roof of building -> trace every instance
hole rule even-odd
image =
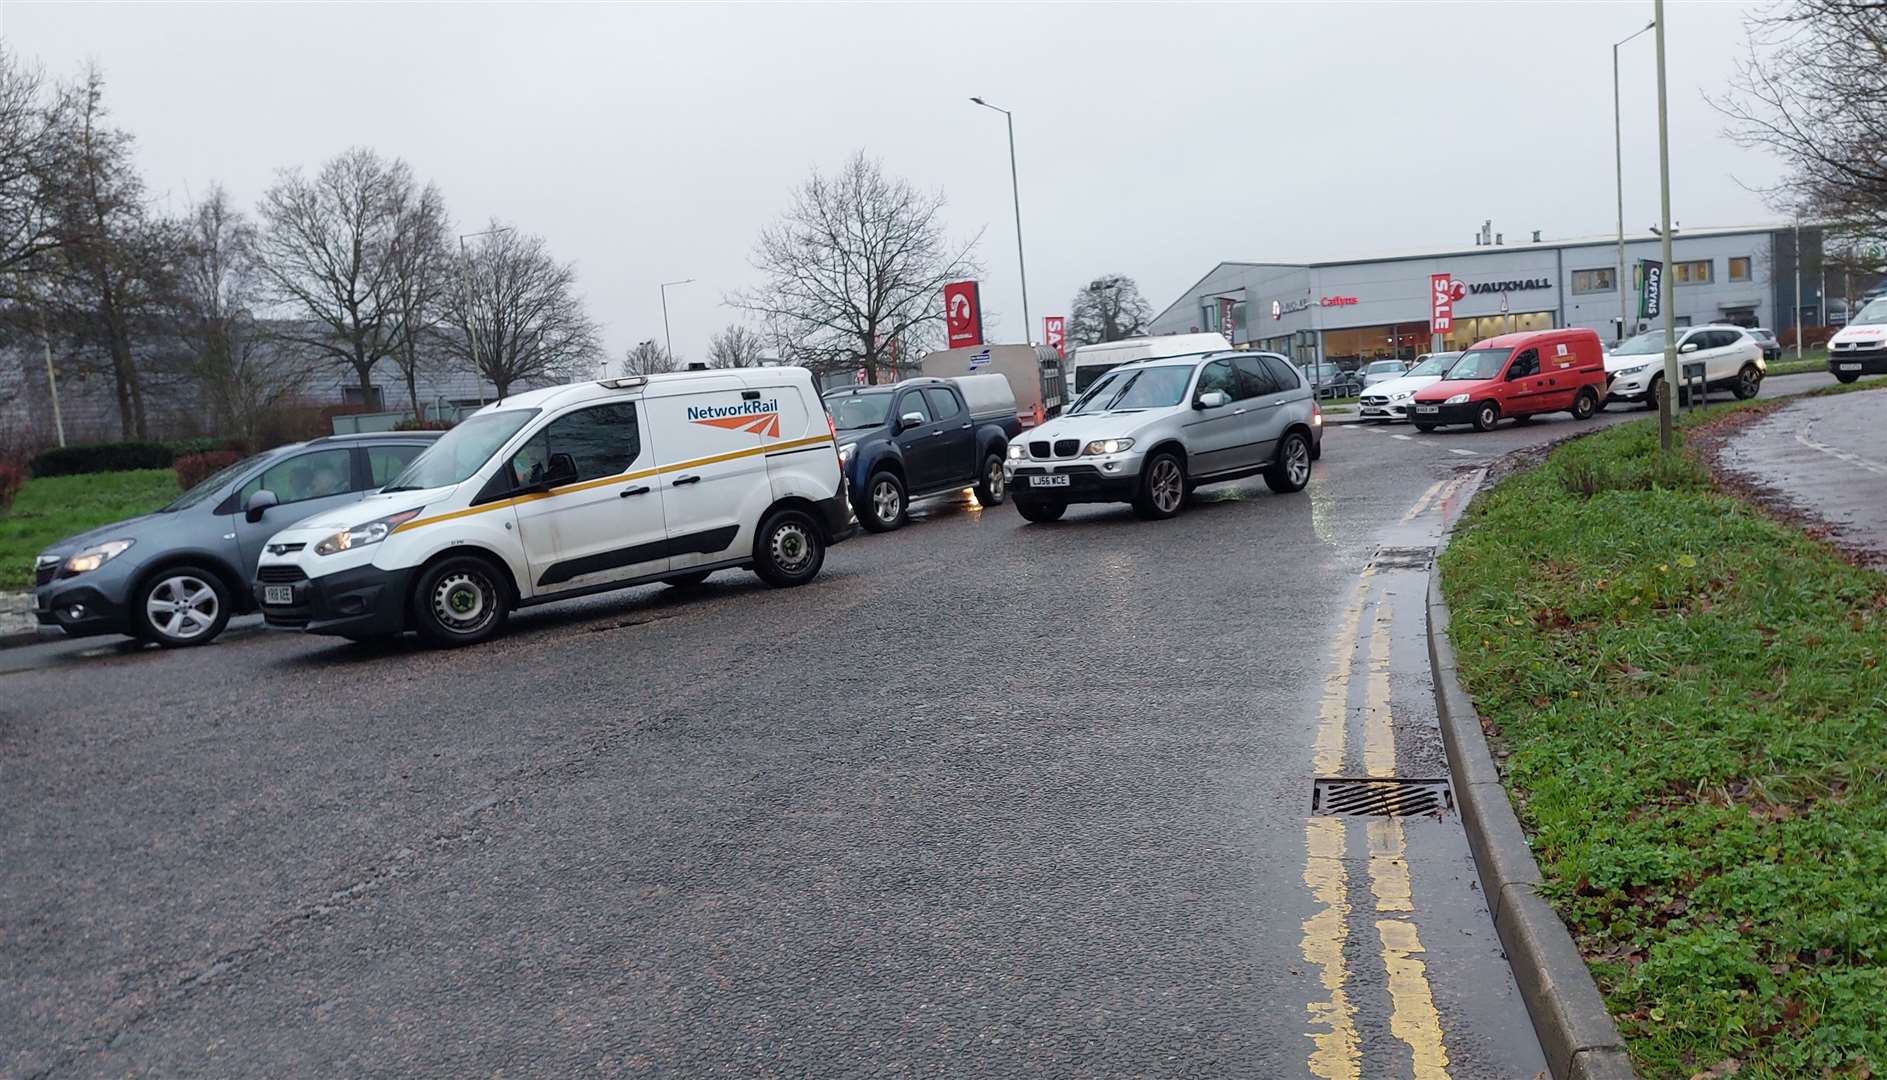
[[[1234,262],[1218,265],[1274,265],[1316,267],[1490,254],[1497,252],[1609,245],[1618,244],[1618,233],[1556,238],[1547,237],[1537,242],[1531,241],[1441,249],[1395,252],[1298,262],[1283,260],[1271,260],[1264,263]],[[1730,226],[1678,227],[1673,230],[1674,239],[1692,239],[1706,237],[1763,234],[1793,228],[1791,223]],[[1625,234],[1628,242],[1654,238],[1657,234],[1633,229]]]

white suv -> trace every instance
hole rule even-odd
[[[1704,363],[1704,376],[1709,389],[1729,388],[1739,399],[1755,398],[1767,370],[1761,343],[1742,328],[1727,324],[1677,328],[1677,349],[1680,374],[1687,363]],[[1649,407],[1656,408],[1657,387],[1663,376],[1664,331],[1660,327],[1625,340],[1605,357],[1605,367],[1609,382],[1608,400],[1643,401]]]

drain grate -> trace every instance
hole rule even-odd
[[[1444,812],[1453,810],[1452,792],[1447,780],[1387,778],[1320,778],[1314,782],[1312,812],[1319,815],[1342,816],[1412,816]]]
[[[1380,547],[1371,563],[1376,569],[1405,569],[1426,570],[1432,561],[1434,549],[1430,547]]]

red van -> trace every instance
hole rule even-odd
[[[1602,348],[1597,332],[1589,329],[1570,328],[1502,335],[1476,343],[1461,355],[1439,382],[1416,392],[1408,412],[1417,430],[1426,432],[1443,425],[1472,424],[1480,431],[1491,430],[1500,419],[1564,411],[1583,421],[1595,415],[1607,391]]]

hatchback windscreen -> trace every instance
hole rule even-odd
[[[169,504],[161,508],[160,512],[173,512],[185,509],[215,497],[238,475],[245,472],[269,455],[264,454],[246,458],[217,471],[191,488]]]
[[[883,424],[887,416],[891,398],[890,390],[843,395],[826,400],[835,427],[842,430],[875,427]]]
[[[1477,349],[1464,352],[1448,371],[1444,379],[1452,381],[1491,379],[1497,377],[1505,365],[1511,351],[1504,348],[1492,349]]]
[[[1653,330],[1631,337],[1612,350],[1614,355],[1646,355],[1662,353],[1664,348],[1664,330]]]
[[[1407,376],[1442,376],[1459,359],[1461,354],[1457,353],[1443,353],[1432,355],[1407,372]]]
[[[469,478],[540,410],[533,409],[515,409],[473,416],[450,430],[421,454],[383,490],[389,492],[453,486]]]
[[[1183,399],[1194,370],[1193,366],[1166,366],[1112,371],[1092,388],[1070,411],[1072,415],[1176,406]]]

